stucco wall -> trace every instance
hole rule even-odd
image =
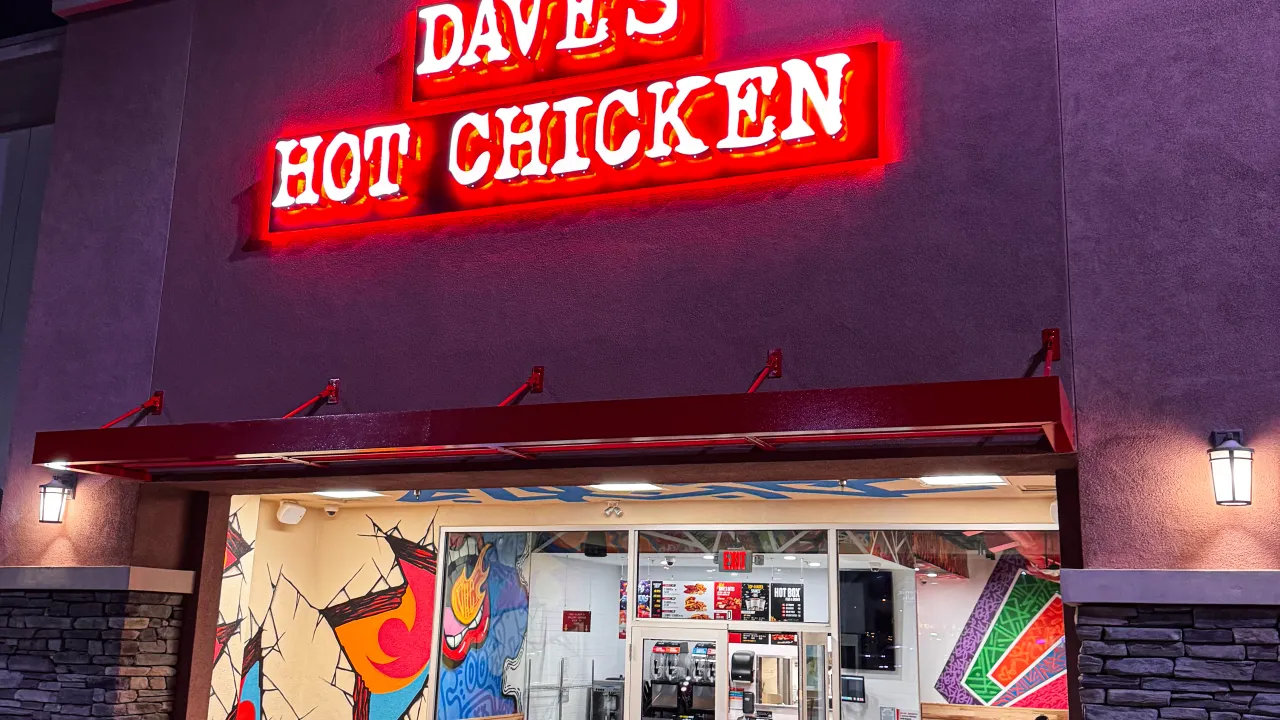
[[[630,206],[577,207],[535,224],[514,215],[432,231],[379,231],[364,238],[246,251],[245,233],[271,141],[282,133],[399,116],[401,28],[410,0],[282,0],[171,0],[125,6],[80,18],[69,28],[64,81],[0,534],[0,563],[125,563],[134,556],[133,485],[86,482],[65,526],[39,529],[34,522],[35,487],[46,475],[24,465],[34,430],[94,426],[141,401],[154,386],[167,390],[165,423],[279,416],[339,375],[347,412],[488,404],[501,399],[536,362],[549,366],[547,401],[732,391],[743,389],[771,346],[787,350],[787,378],[770,387],[816,387],[1010,376],[1021,371],[1044,326],[1067,330],[1069,383],[1078,412],[1086,560],[1093,567],[1269,567],[1277,562],[1275,469],[1277,352],[1266,340],[1277,301],[1267,282],[1276,263],[1276,97],[1277,10],[1263,1],[993,0],[961,3],[909,3],[898,0],[725,0],[714,32],[732,60],[766,59],[876,34],[895,44],[891,92],[901,159],[872,176],[833,176],[698,200],[665,194]],[[1241,425],[1261,452],[1254,508],[1222,511],[1210,503],[1203,451],[1207,431]]]
[[[1064,129],[1076,410],[1079,421],[1081,505],[1086,566],[1134,568],[1280,568],[1280,529],[1273,520],[1280,508],[1276,457],[1280,456],[1280,347],[1270,341],[1280,314],[1280,297],[1272,280],[1280,268],[1276,229],[1280,224],[1280,119],[1275,100],[1279,95],[1280,9],[1262,0],[1215,1],[1063,0],[1060,4]],[[1252,508],[1219,508],[1213,504],[1205,453],[1211,429],[1245,428],[1247,441],[1259,450]]]

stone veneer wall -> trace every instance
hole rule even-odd
[[[1083,606],[1077,609],[1077,630],[1080,640],[1081,699],[1087,720],[1271,720],[1280,718],[1280,626],[1280,607],[1183,606]]]
[[[0,596],[0,717],[16,717],[31,720],[83,720],[94,717],[127,718],[131,720],[167,720],[173,707],[179,636],[182,622],[181,595],[134,592],[61,592],[1,591]]]

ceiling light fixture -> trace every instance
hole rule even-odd
[[[798,558],[794,555],[785,555],[783,559],[787,561],[794,561]]]
[[[651,483],[637,482],[628,483],[624,482],[617,483],[606,483],[591,485],[589,487],[596,490],[604,492],[645,492],[660,491],[662,488]]]
[[[953,487],[1000,486],[1009,485],[1003,477],[996,475],[944,475],[942,476],[926,476],[918,479],[922,484],[932,487]]]
[[[820,567],[821,563],[816,561],[812,561],[808,563],[810,567]]]
[[[326,491],[317,491],[310,494],[331,499],[361,499],[383,497],[381,493],[365,490],[330,490]]]

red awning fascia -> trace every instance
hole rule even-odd
[[[462,409],[317,416],[245,421],[42,432],[36,438],[32,462],[134,480],[199,480],[202,473],[214,472],[220,480],[239,473],[248,478],[273,466],[299,478],[321,469],[330,477],[336,468],[350,468],[351,474],[378,474],[380,464],[394,460],[397,474],[421,462],[421,472],[433,472],[442,459],[498,458],[519,465],[554,457],[603,455],[636,457],[675,450],[739,449],[752,461],[787,455],[790,449],[949,442],[1007,436],[1021,440],[990,444],[989,453],[1038,451],[1059,454],[1075,452],[1071,410],[1058,377],[1029,378],[764,393],[560,403]]]

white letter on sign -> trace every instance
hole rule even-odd
[[[481,58],[477,52],[478,48],[482,46],[489,48],[485,59],[485,63],[500,63],[510,58],[510,52],[506,49],[498,24],[494,0],[481,0],[477,11],[477,15],[468,49],[459,62],[465,67],[471,67],[481,62]]]
[[[664,6],[663,13],[657,21],[651,23],[640,21],[635,12],[634,8],[629,8],[627,13],[626,34],[631,35],[659,35],[668,31],[674,27],[679,14],[678,9],[678,0],[663,0]]]
[[[380,198],[396,195],[400,192],[400,185],[391,179],[391,173],[393,160],[392,143],[393,139],[397,140],[395,148],[400,158],[408,153],[410,129],[408,124],[402,123],[397,125],[377,127],[366,130],[364,141],[364,154],[366,160],[371,160],[376,142],[381,141],[380,170],[377,180],[369,185],[368,192],[371,197]]]
[[[826,72],[827,88],[825,94],[820,88],[814,72],[808,63],[797,59],[788,60],[781,65],[789,77],[791,86],[791,124],[782,132],[781,137],[785,142],[812,137],[815,133],[804,117],[806,95],[812,100],[813,106],[826,133],[834,138],[841,130],[843,126],[841,93],[844,69],[851,60],[847,54],[839,53],[817,58],[814,63]]]
[[[484,176],[488,169],[490,162],[490,153],[486,150],[478,155],[470,170],[461,169],[458,159],[459,147],[462,130],[466,127],[472,127],[481,138],[488,140],[490,120],[488,113],[478,114],[473,112],[465,115],[458,120],[452,129],[449,156],[449,171],[456,181],[463,186],[471,186],[479,182]]]
[[[741,135],[739,120],[744,115],[751,121],[755,123],[760,106],[760,93],[767,95],[773,91],[778,77],[777,69],[769,66],[720,73],[715,77],[716,82],[726,88],[728,99],[728,125],[726,137],[717,144],[717,148],[724,150],[746,149],[767,144],[776,137],[776,118],[766,115],[763,119],[764,126],[760,135],[745,137]],[[760,91],[750,80],[760,79]]]
[[[590,160],[582,155],[579,143],[579,114],[581,110],[590,106],[592,102],[588,97],[574,96],[556,101],[552,106],[553,110],[564,115],[565,133],[564,156],[551,166],[551,172],[557,176],[584,171],[590,168]]]
[[[279,185],[279,189],[272,203],[273,208],[287,208],[296,205],[314,205],[320,201],[320,195],[313,190],[315,163],[315,155],[322,141],[322,137],[314,136],[296,140],[278,141],[275,146],[279,159],[277,180]],[[304,180],[301,192],[295,197],[290,191],[290,180],[297,175],[302,175]],[[290,160],[293,152],[300,144],[306,155],[301,162],[295,163]]]
[[[606,18],[601,17],[597,24],[596,32],[591,38],[583,38],[578,35],[578,20],[582,19],[589,25],[594,13],[595,0],[568,0],[565,37],[556,45],[556,49],[563,50],[570,50],[590,47],[606,40],[608,23]]]
[[[528,17],[524,19],[519,8],[522,0],[504,0],[513,17],[519,49],[522,55],[528,58],[541,15],[542,0],[533,0]]]
[[[499,180],[510,180],[522,175],[528,177],[546,175],[548,168],[541,158],[542,119],[550,106],[545,101],[523,106],[523,111],[530,119],[531,123],[529,129],[519,132],[513,130],[514,121],[521,111],[521,107],[507,107],[496,110],[494,115],[502,122],[503,134],[502,159],[494,177]],[[530,145],[531,157],[521,171],[516,168],[512,160],[516,147],[526,143]]]
[[[423,8],[419,13],[419,19],[425,26],[422,49],[423,60],[416,68],[417,75],[428,75],[448,70],[457,62],[463,51],[464,30],[462,12],[450,2],[439,5]],[[451,23],[453,32],[450,43],[443,56],[437,56],[435,52],[437,27],[441,18]]]
[[[667,158],[672,152],[672,148],[666,141],[666,130],[669,125],[674,131],[678,141],[675,151],[683,155],[692,156],[697,155],[709,149],[703,141],[691,135],[681,116],[682,108],[690,93],[709,84],[711,80],[702,76],[693,76],[679,79],[675,86],[677,93],[664,110],[663,105],[664,97],[673,86],[670,82],[664,81],[655,82],[648,87],[648,91],[655,96],[654,139],[652,147],[645,153],[647,157],[654,159]]]
[[[618,167],[627,163],[635,156],[639,148],[640,136],[639,130],[633,130],[626,136],[618,149],[610,148],[606,134],[611,127],[611,105],[620,104],[632,117],[639,117],[638,93],[634,90],[629,91],[615,90],[606,95],[599,104],[596,126],[596,151],[602,160],[611,166]]]
[[[325,196],[334,202],[346,202],[354,195],[361,179],[363,163],[360,150],[360,141],[357,136],[347,132],[339,132],[329,144],[325,152],[322,170],[322,186]],[[343,149],[352,159],[352,169],[345,185],[339,185],[334,168],[334,161],[346,157],[338,153]]]

